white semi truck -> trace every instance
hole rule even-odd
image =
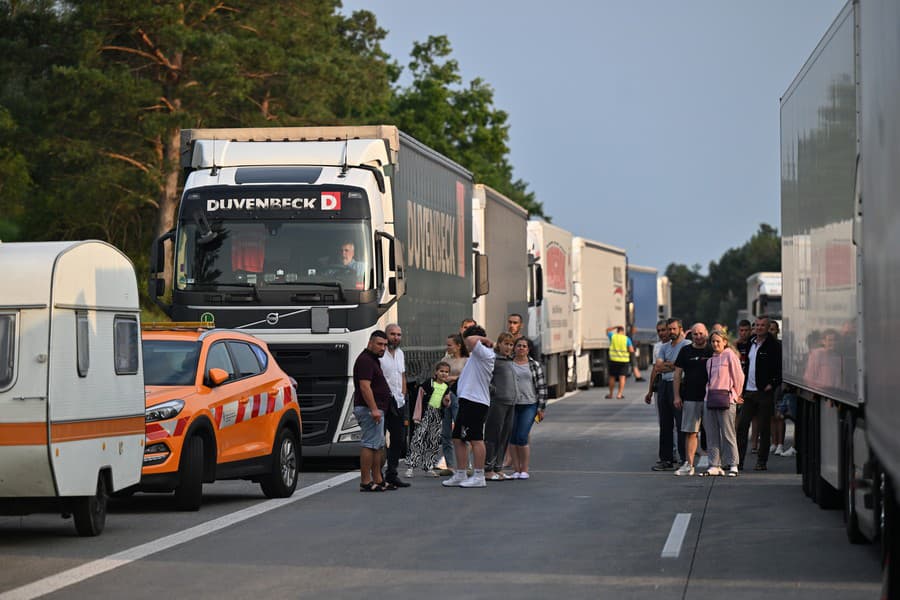
[[[782,260],[784,301],[783,346],[784,381],[798,389],[798,465],[803,475],[803,491],[823,507],[843,507],[848,536],[852,542],[881,541],[884,559],[884,598],[900,598],[900,411],[897,407],[896,349],[900,334],[897,300],[900,296],[900,236],[896,235],[900,212],[900,39],[900,4],[887,0],[853,0],[846,5],[784,95],[781,102]]]
[[[445,351],[445,340],[472,311],[473,296],[482,293],[473,278],[472,237],[472,173],[392,126],[237,129],[195,129],[182,131],[182,165],[188,173],[175,228],[156,241],[151,262],[150,292],[171,318],[178,321],[214,321],[217,325],[245,330],[265,340],[283,369],[298,381],[298,394],[303,416],[303,447],[308,456],[348,456],[357,454],[360,432],[352,412],[352,367],[372,332],[396,321],[403,326],[408,380],[422,382]],[[168,244],[173,244],[174,274],[171,289],[164,282]],[[485,256],[475,260],[483,268]]]
[[[595,386],[606,386],[608,375],[608,352],[609,346],[608,327],[626,326],[626,268],[627,260],[625,250],[576,236],[572,241],[574,332],[574,351],[576,367],[576,383],[578,387],[588,387],[593,380]]]
[[[778,272],[760,272],[749,275],[746,281],[747,313],[751,319],[764,314],[780,323],[782,319],[782,274]]]
[[[530,256],[529,283],[529,296],[527,334],[535,343],[544,368],[548,392],[551,397],[559,397],[575,386],[573,297],[572,288],[572,234],[564,229],[541,220],[530,220],[527,225],[528,243],[528,252]]]

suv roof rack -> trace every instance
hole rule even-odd
[[[215,328],[215,324],[211,322],[147,322],[141,323],[141,330],[178,330],[182,331],[199,330],[207,330]]]

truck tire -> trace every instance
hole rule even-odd
[[[859,528],[856,497],[856,468],[854,452],[854,424],[852,418],[848,416],[845,421],[843,434],[844,438],[843,450],[844,456],[842,463],[844,467],[843,483],[844,507],[844,517],[848,539],[851,544],[862,544],[868,542]]]
[[[104,530],[107,511],[108,496],[105,475],[101,472],[98,477],[95,495],[83,497],[76,499],[73,508],[73,517],[76,530],[80,537],[91,537],[99,535]]]
[[[299,445],[296,434],[289,427],[283,427],[276,438],[270,460],[271,464],[271,471],[260,478],[259,482],[264,495],[268,498],[283,498],[290,497],[294,492],[298,483],[300,462],[300,454]]]
[[[202,502],[203,466],[204,450],[203,439],[195,435],[188,439],[182,453],[179,469],[179,481],[174,496],[176,509],[183,511],[198,511]]]
[[[884,488],[886,493],[882,500],[885,507],[885,519],[883,535],[882,586],[882,598],[890,600],[900,598],[900,530],[900,516],[894,491],[888,481]],[[882,474],[882,478],[887,480],[886,474]]]

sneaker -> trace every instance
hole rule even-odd
[[[778,444],[775,449],[774,452],[775,455],[782,456],[784,451],[783,445],[782,444]]]
[[[739,470],[737,465],[732,465],[729,469],[727,473],[728,478],[729,477],[737,477],[739,473]]]
[[[674,469],[674,463],[667,461],[658,461],[655,465],[650,468],[654,471],[669,471]]]
[[[687,462],[685,462],[680,468],[675,471],[674,475],[679,476],[690,476],[694,475],[695,471],[693,465]]]
[[[769,453],[771,454],[775,452],[776,451],[776,447],[773,443],[771,446],[770,444]]]
[[[408,478],[414,478],[414,470],[412,467],[408,467],[405,471],[405,477]]]
[[[477,475],[473,475],[460,482],[459,485],[460,487],[469,488],[475,488],[486,487],[486,481],[484,476]]]
[[[784,450],[781,454],[782,457],[791,457],[796,455],[797,453],[796,448],[792,447],[787,450]]]
[[[457,487],[461,485],[461,483],[467,479],[467,477],[464,471],[454,472],[452,476],[448,479],[442,482],[442,485],[448,487]]]
[[[706,476],[725,476],[725,471],[720,467],[713,466],[708,469],[705,473]]]
[[[519,475],[518,479],[522,480],[526,480],[530,478],[530,476],[528,472],[520,472]]]
[[[512,480],[516,480],[520,478],[521,474],[520,472],[515,472],[507,476],[507,478]]]
[[[402,480],[398,477],[394,478],[386,481],[392,484],[398,488],[406,488],[411,486],[411,484]]]

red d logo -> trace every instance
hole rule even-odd
[[[322,192],[321,196],[322,202],[322,210],[341,210],[341,192]]]

